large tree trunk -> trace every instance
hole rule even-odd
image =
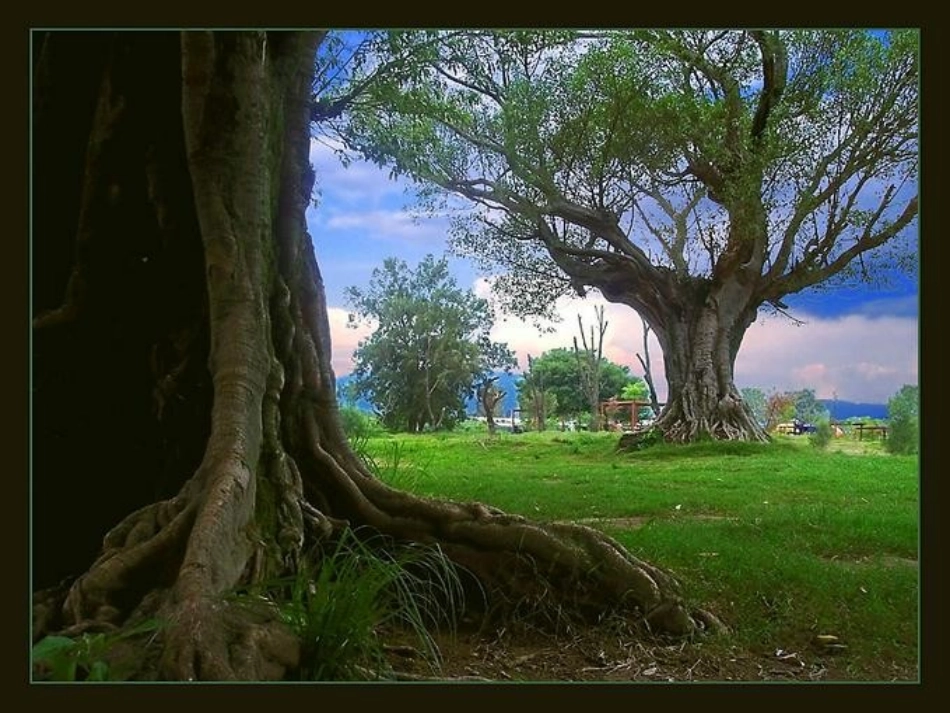
[[[679,604],[672,576],[632,556],[612,539],[586,527],[536,524],[480,505],[426,500],[390,488],[370,475],[349,447],[340,426],[330,361],[329,328],[322,284],[304,219],[314,177],[308,165],[310,82],[319,33],[247,32],[50,33],[36,49],[34,119],[34,450],[33,478],[34,640],[52,632],[121,627],[152,615],[162,620],[160,676],[167,679],[277,679],[292,674],[300,654],[299,642],[274,615],[237,608],[224,596],[236,587],[294,571],[305,550],[348,527],[364,526],[399,541],[435,544],[479,581],[493,603],[537,598],[594,617],[612,608],[679,635],[693,631],[697,621]]]
[[[739,287],[731,284],[728,289],[712,290],[706,299],[697,300],[695,306],[683,305],[676,311],[668,311],[664,325],[653,326],[662,347],[669,392],[666,405],[655,425],[669,442],[691,442],[704,437],[727,440],[768,441],[768,436],[746,405],[734,383],[734,364],[743,335],[755,318],[756,310],[748,306],[747,300],[735,300]]]

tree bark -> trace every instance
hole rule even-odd
[[[666,405],[654,425],[668,441],[684,443],[707,437],[724,440],[769,441],[768,437],[744,402],[734,383],[734,363],[744,333],[755,318],[755,309],[732,309],[714,295],[694,310],[680,309],[678,316],[671,315],[663,328],[654,328],[662,347],[669,391]]]
[[[300,660],[300,643],[271,611],[248,612],[225,597],[236,588],[292,572],[312,547],[348,527],[365,527],[398,541],[435,544],[482,586],[492,606],[508,601],[542,600],[591,617],[613,608],[677,635],[693,632],[698,622],[679,601],[675,579],[589,527],[533,523],[482,505],[428,500],[392,489],[372,476],[346,443],[338,415],[325,297],[305,218],[314,176],[308,162],[313,61],[322,32],[50,33],[36,62],[34,185],[36,275],[48,277],[34,317],[34,601],[34,640],[56,631],[74,634],[89,627],[119,628],[151,616],[162,621],[160,679],[267,680],[292,676]],[[69,126],[67,143],[58,142],[61,126]],[[66,210],[54,218],[60,191]]]

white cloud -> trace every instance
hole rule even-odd
[[[737,359],[736,382],[739,387],[785,390],[813,389],[818,397],[872,403],[885,403],[905,384],[918,384],[918,325],[916,319],[899,317],[870,318],[858,314],[832,320],[800,315],[807,323],[799,327],[785,318],[771,317],[761,319],[748,329]],[[604,305],[608,327],[604,348],[605,356],[616,363],[629,366],[633,374],[643,375],[635,354],[643,353],[642,326],[638,315],[632,309],[589,297],[584,300],[563,299],[556,304],[563,321],[547,325],[554,331],[543,333],[520,319],[510,317],[497,319],[491,338],[507,343],[516,353],[522,369],[527,366],[527,357],[558,347],[570,348],[578,330],[576,314],[581,313],[586,328],[595,322],[594,305]],[[330,308],[335,367],[339,375],[352,370],[351,356],[358,339],[370,333],[368,327],[358,331],[346,328],[346,310]],[[654,376],[661,399],[667,397],[662,352],[651,334],[650,352]],[[488,281],[480,277],[473,285],[476,294],[488,297]]]
[[[404,194],[407,182],[390,179],[387,173],[369,162],[354,160],[346,166],[334,152],[342,147],[338,141],[311,139],[310,152],[310,160],[316,173],[315,190],[323,196],[318,202],[325,203],[364,206],[368,204],[374,206]]]
[[[339,376],[351,373],[354,367],[353,354],[360,341],[372,333],[372,328],[367,325],[361,325],[355,328],[348,327],[348,310],[337,307],[328,307],[328,317],[331,331],[332,353],[331,363],[335,374]]]
[[[380,239],[409,240],[414,242],[425,241],[444,241],[448,227],[445,220],[436,219],[414,220],[411,215],[403,211],[378,209],[358,212],[332,212],[326,220],[326,228],[330,230],[359,230],[369,237]]]
[[[804,388],[814,389],[818,397],[884,404],[904,384],[918,383],[918,321],[911,317],[851,315],[832,319],[823,319],[807,315],[799,315],[807,323],[799,327],[784,318],[761,319],[748,330],[737,359],[736,376],[738,385],[789,390]]]

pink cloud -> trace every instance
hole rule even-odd
[[[796,315],[807,323],[799,327],[786,318],[765,316],[748,329],[737,359],[735,379],[737,386],[780,390],[814,389],[817,397],[883,404],[905,384],[916,384],[918,380],[918,324],[916,319],[908,317],[871,318],[857,315],[836,319],[822,319],[804,314]],[[549,331],[541,332],[533,326],[516,318],[498,319],[492,332],[492,339],[505,342],[515,351],[522,369],[527,368],[527,357],[558,347],[571,348],[573,337],[578,334],[577,313],[581,314],[586,326],[595,323],[594,305],[604,305],[608,327],[604,348],[605,356],[616,363],[629,366],[634,375],[643,376],[636,354],[643,353],[642,326],[638,315],[630,308],[591,297],[584,300],[565,299],[558,302],[557,311],[562,317],[560,322],[546,325]],[[346,328],[346,310],[331,307],[331,324],[334,352],[334,367],[340,375],[352,370],[352,353],[359,339],[370,333],[368,328],[358,331]],[[650,351],[653,371],[661,400],[667,397],[662,352],[651,334]],[[473,286],[477,294],[488,297],[488,282],[481,278]]]

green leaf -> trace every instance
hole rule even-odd
[[[100,660],[92,663],[86,680],[91,681],[109,681],[109,666],[105,662]]]
[[[76,649],[77,645],[75,640],[67,637],[57,636],[48,636],[35,643],[32,649],[32,656],[35,661],[49,661],[63,656]]]

